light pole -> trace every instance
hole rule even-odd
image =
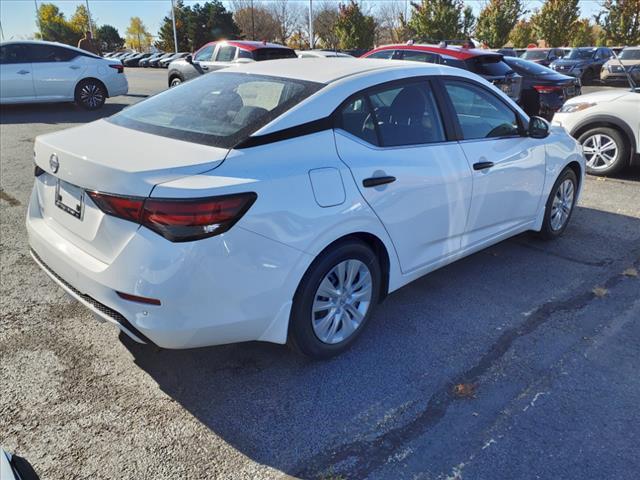
[[[313,22],[313,11],[312,0],[309,0],[309,41],[310,49],[314,50],[314,41]]]
[[[34,0],[35,9],[36,13],[36,23],[40,32],[41,36],[43,32],[41,28],[39,16],[39,11],[38,7],[37,0]]]
[[[86,6],[87,10],[88,20],[89,25],[88,26],[91,33],[92,37],[94,36],[94,32],[93,32],[91,16],[89,6],[88,0],[86,0]]]
[[[177,34],[175,18],[174,7],[174,0],[171,0],[171,7],[172,21],[173,29],[174,43],[175,53],[178,53]]]
[[[254,4],[253,0],[251,0],[251,12],[252,32],[252,40],[255,40],[255,28],[254,9]]]

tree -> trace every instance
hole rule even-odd
[[[335,29],[335,26],[338,20],[339,14],[332,4],[325,2],[314,13],[313,26],[314,36],[318,38],[320,46],[324,48],[335,49],[339,48],[340,39]]]
[[[176,33],[178,44],[177,51],[190,51],[191,47],[188,36],[187,27],[187,23],[189,8],[184,6],[183,0],[177,0],[174,5],[174,12],[176,27]],[[176,51],[176,46],[174,45],[173,20],[170,11],[168,15],[164,17],[158,33],[158,38],[154,45],[157,48],[163,51]]]
[[[476,29],[477,20],[473,13],[471,6],[466,6],[463,11],[462,22],[462,29],[461,31],[462,37],[466,39],[472,36]]]
[[[471,20],[473,16],[470,9],[465,11],[463,0],[422,0],[421,3],[411,2],[413,13],[408,25],[414,30],[419,40],[435,42],[442,40],[453,39],[458,39],[464,36],[464,29],[468,30],[473,27]]]
[[[640,44],[640,0],[605,0],[603,4],[603,9],[596,18],[598,24],[602,27],[605,41],[612,46],[623,45],[635,45]]]
[[[547,46],[552,47],[567,46],[573,34],[580,13],[578,5],[578,0],[546,0],[542,8],[532,16],[531,22],[538,37],[545,40]]]
[[[285,45],[288,39],[298,28],[304,15],[299,5],[290,3],[290,0],[274,0],[271,4],[270,12],[276,22],[277,30],[276,40]]]
[[[494,48],[499,48],[503,46],[507,43],[510,33],[522,15],[526,13],[523,3],[519,0],[491,0],[481,11],[478,17],[476,31],[475,35],[482,41]]]
[[[381,3],[377,11],[377,18],[378,28],[376,42],[377,44],[394,43],[403,43],[411,39],[412,33],[408,26],[406,19],[405,5],[404,2],[393,1]]]
[[[339,47],[343,49],[368,49],[373,46],[375,33],[375,21],[372,16],[364,15],[359,5],[356,0],[351,0],[346,4],[339,4],[339,11],[338,18],[335,24],[335,31],[339,39]]]
[[[233,17],[235,22],[238,26],[243,37],[254,40],[273,41],[277,38],[278,32],[278,25],[276,20],[272,14],[262,5],[235,7]],[[243,3],[252,3],[244,1]]]
[[[529,21],[521,20],[514,27],[511,31],[508,40],[512,44],[514,48],[526,48],[529,44],[533,43],[537,43],[537,39],[532,26]]]
[[[578,21],[575,26],[572,36],[570,40],[570,46],[573,47],[592,46],[596,43],[592,24],[588,18],[585,18]]]
[[[66,20],[64,16],[56,5],[48,3],[42,3],[38,8],[38,21],[39,31],[35,37],[44,40],[58,42],[73,45],[77,44],[79,37]]]
[[[240,30],[234,20],[232,12],[228,12],[220,0],[210,0],[201,5],[199,4],[192,5],[188,11],[187,30],[189,41],[192,51],[196,50],[206,43],[221,39],[232,39],[240,37]]]
[[[69,21],[69,24],[74,31],[79,35],[79,39],[83,37],[86,31],[91,30],[89,27],[90,18],[89,13],[85,5],[81,4],[77,6],[75,11]],[[97,26],[92,20],[91,25],[93,33],[97,31]]]
[[[128,47],[140,51],[150,48],[152,36],[147,30],[140,17],[131,17],[129,26],[126,32],[126,43]]]
[[[96,39],[102,52],[109,52],[119,50],[123,47],[125,41],[119,34],[118,30],[113,26],[105,24],[100,27],[96,30]]]

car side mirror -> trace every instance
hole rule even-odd
[[[528,137],[540,139],[545,138],[549,135],[550,129],[549,123],[541,117],[533,116],[530,119],[528,129]]]
[[[193,64],[193,58],[191,54],[190,54],[185,57],[185,61],[190,64]]]

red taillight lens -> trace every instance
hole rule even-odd
[[[257,195],[253,192],[194,199],[162,199],[114,196],[97,192],[88,192],[89,195],[104,213],[138,223],[152,230],[173,242],[191,241],[213,236],[226,232],[240,219],[256,200]]]
[[[534,85],[533,87],[537,92],[542,93],[548,93],[559,92],[563,90],[563,87],[559,86]]]
[[[161,300],[157,299],[145,297],[124,293],[125,292],[116,291],[117,295],[122,298],[129,301],[153,305],[161,305]]]
[[[121,64],[109,64],[109,67],[117,70],[119,74],[120,73],[123,73],[124,69],[124,66]]]

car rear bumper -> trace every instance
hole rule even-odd
[[[107,264],[84,252],[49,226],[42,215],[35,190],[29,206],[26,224],[32,255],[37,263],[56,283],[100,318],[118,326],[122,331],[138,342],[151,342],[163,348],[187,348],[255,340],[285,343],[291,302],[301,277],[312,259],[309,255],[236,226],[225,234],[195,242],[173,243],[143,227],[139,228],[111,263]],[[117,292],[160,300],[161,306],[125,300]]]
[[[124,73],[120,73],[112,76],[112,77],[106,86],[107,86],[108,93],[109,97],[113,97],[121,95],[126,95],[128,92],[128,81]]]

